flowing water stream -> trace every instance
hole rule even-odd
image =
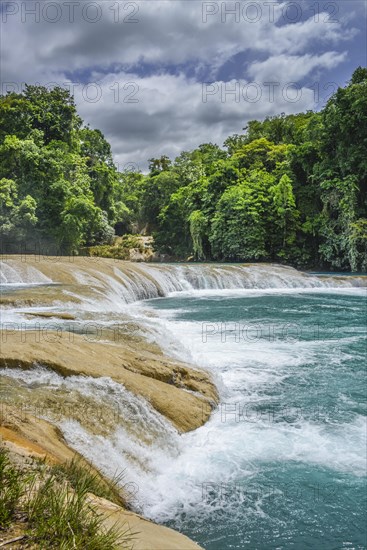
[[[220,394],[220,403],[207,424],[193,432],[181,435],[143,399],[132,395],[120,385],[105,377],[97,379],[78,376],[64,378],[39,366],[31,371],[2,369],[2,380],[13,400],[35,408],[61,428],[68,443],[91,460],[109,476],[125,468],[127,475],[125,482],[135,509],[152,519],[182,531],[208,550],[247,549],[251,550],[280,549],[366,549],[365,513],[366,509],[366,290],[364,277],[330,276],[308,276],[280,266],[161,266],[133,265],[103,273],[96,269],[74,270],[78,284],[95,290],[93,295],[84,294],[81,304],[63,302],[63,310],[73,314],[75,321],[57,321],[68,331],[71,324],[87,319],[96,319],[107,326],[122,320],[131,319],[147,339],[157,340],[166,353],[189,362],[211,372]],[[51,285],[50,278],[8,262],[2,272],[3,292],[20,292],[31,284]],[[33,306],[20,310],[16,307],[4,309],[6,322],[23,322],[31,329],[35,324],[24,314],[40,309]],[[71,297],[75,291],[69,288],[65,290]]]

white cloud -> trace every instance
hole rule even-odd
[[[236,15],[224,14],[222,6],[232,7],[239,3],[205,2],[191,0],[128,2],[103,1],[99,2],[76,2],[74,19],[70,20],[68,3],[59,0],[61,15],[59,22],[52,23],[44,19],[55,17],[54,2],[38,2],[42,10],[49,3],[49,11],[41,12],[40,21],[35,24],[33,15],[27,15],[24,23],[21,19],[24,4],[29,9],[36,2],[13,2],[19,9],[18,13],[8,16],[2,26],[2,82],[13,82],[20,87],[22,82],[46,84],[52,82],[63,84],[68,81],[67,75],[74,72],[75,80],[95,82],[101,87],[102,97],[96,102],[90,101],[96,90],[75,88],[75,97],[82,116],[91,126],[100,128],[111,142],[119,163],[136,162],[145,167],[147,158],[163,154],[173,155],[207,141],[222,143],[229,134],[239,132],[249,119],[260,118],[280,112],[297,112],[315,107],[314,92],[311,88],[315,74],[335,68],[346,60],[346,40],[352,39],[356,32],[349,24],[346,29],[346,9],[336,23],[330,22],[330,13],[312,14],[309,3],[300,1],[305,18],[297,22],[289,21],[294,16],[287,9],[288,3],[274,3],[274,12],[265,4],[257,2],[262,14],[255,22],[249,22],[257,13],[243,10],[246,3],[241,3],[241,12]],[[218,81],[218,71],[239,52],[247,60],[247,73],[240,75],[241,80]],[[202,100],[202,84],[196,80],[204,69],[212,80],[215,93],[207,96],[207,103]],[[288,82],[304,81],[310,78],[309,87],[302,87],[298,101],[292,101],[292,92],[283,89]],[[255,81],[260,88],[261,96],[257,102],[250,101],[257,89],[250,89],[245,78]],[[100,19],[97,23],[87,22],[99,12],[92,8],[83,12],[87,4],[98,4]],[[272,97],[264,82],[280,82]],[[168,66],[176,67],[180,72],[174,76],[168,73]],[[149,63],[151,70],[140,71],[140,76],[134,73],[139,65],[143,69]],[[230,94],[231,87],[239,91],[239,99]],[[114,22],[117,4],[120,8],[118,22]],[[138,99],[138,103],[127,102],[129,98]],[[120,92],[118,102],[116,95],[117,86]],[[186,74],[194,74],[196,78],[189,78]],[[134,84],[124,89],[129,81]]]
[[[283,83],[292,82],[298,82],[307,76],[316,69],[329,69],[334,68],[346,59],[346,52],[337,53],[332,51],[319,55],[313,55],[309,54],[299,55],[293,55],[283,54],[269,57],[265,61],[259,62],[254,62],[249,69],[250,76],[257,82],[279,81]]]
[[[203,96],[203,85],[182,75],[174,76],[165,74],[142,78],[132,74],[121,73],[109,76],[100,81],[101,99],[96,103],[92,103],[83,98],[82,89],[77,90],[76,98],[81,115],[94,126],[100,128],[110,139],[116,159],[121,166],[130,162],[137,162],[142,169],[146,166],[147,158],[163,155],[176,156],[182,150],[189,150],[204,142],[212,141],[221,145],[228,135],[241,131],[248,120],[268,116],[276,112],[293,113],[313,108],[315,104],[314,90],[304,87],[295,92],[279,87],[274,90],[274,98],[270,94],[271,90],[267,86],[260,85],[256,88],[251,82],[234,80],[229,82],[217,81],[210,86],[211,93]],[[134,104],[123,102],[128,100],[127,95],[131,90],[124,91],[123,86],[127,81],[134,82],[137,90],[135,98],[139,102]],[[111,89],[116,90],[119,82],[120,94],[120,103],[115,103],[116,96]],[[236,95],[232,94],[229,90],[236,90]]]
[[[73,22],[69,21],[66,3],[59,0],[63,16],[57,23],[50,23],[41,16],[39,24],[34,22],[34,17],[27,15],[25,23],[21,23],[21,13],[24,2],[13,3],[20,6],[18,14],[8,16],[3,26],[4,69],[6,77],[19,75],[18,68],[29,79],[35,72],[39,75],[70,70],[82,70],[92,65],[108,67],[112,62],[131,66],[139,62],[161,64],[180,64],[196,61],[218,67],[235,54],[248,50],[278,54],[304,52],[305,48],[318,42],[322,44],[341,41],[348,38],[340,22],[330,24],[322,14],[317,22],[313,16],[294,24],[288,23],[283,4],[278,4],[274,12],[274,21],[269,8],[258,2],[262,6],[260,19],[252,23],[245,19],[242,10],[239,18],[222,13],[222,3],[178,0],[170,2],[155,1],[149,2],[131,2],[140,10],[134,15],[129,16],[129,11],[122,8],[127,3],[121,3],[119,22],[114,22],[114,11],[110,9],[118,3],[108,0],[99,3],[101,20],[93,24],[87,21],[88,10],[84,14],[78,1]],[[218,13],[203,15],[206,4],[212,4],[218,9]],[[136,23],[130,22],[130,17],[136,19]]]

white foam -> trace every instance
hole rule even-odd
[[[175,510],[200,512],[205,506],[202,497],[202,483],[206,481],[217,483],[255,476],[264,462],[294,461],[360,475],[366,471],[366,429],[364,417],[356,415],[353,421],[342,423],[318,423],[304,417],[290,423],[284,420],[269,423],[266,419],[238,421],[230,414],[224,421],[220,407],[206,425],[193,432],[179,436],[174,428],[143,399],[135,397],[120,385],[107,378],[70,377],[66,379],[44,370],[22,371],[15,369],[1,374],[15,378],[30,387],[40,384],[51,389],[63,386],[102,403],[106,402],[122,408],[123,414],[136,419],[136,430],[127,429],[125,422],[117,420],[116,430],[109,437],[92,434],[76,420],[65,418],[59,424],[69,444],[82,453],[109,475],[126,468],[127,480],[138,487],[135,507],[151,518],[160,521],[171,519]],[[165,296],[193,296],[204,299],[209,296],[221,299],[225,297],[312,293],[346,294],[366,296],[366,289],[353,287],[362,283],[362,279],[307,276],[292,269],[275,266],[211,266],[179,265],[165,266],[133,265],[114,269],[112,277],[101,274],[97,269],[93,272],[75,271],[79,284],[93,287],[95,291],[90,297],[84,297],[82,306],[75,308],[80,317],[90,313],[113,314],[127,313],[147,327],[152,339],[157,338],[168,354],[208,369],[214,375],[222,400],[231,408],[239,401],[250,403],[262,402],[261,389],[281,386],[285,378],[297,371],[305,364],[318,366],[321,359],[336,366],[347,356],[341,347],[364,337],[363,332],[337,340],[311,341],[305,340],[241,341],[235,344],[229,333],[227,346],[217,334],[203,342],[202,323],[174,320],[177,310],[153,311],[144,303],[129,305],[140,300]],[[9,270],[4,277],[20,284],[21,273]],[[147,435],[144,443],[138,433]]]
[[[302,463],[361,476],[366,473],[366,418],[357,414],[352,421],[345,421],[313,418],[306,414],[300,415],[297,409],[289,409],[287,418],[269,418],[255,413],[257,405],[270,403],[261,390],[281,388],[285,379],[296,374],[301,378],[303,365],[317,369],[322,365],[338,366],[350,356],[343,349],[365,337],[365,332],[353,330],[353,334],[337,338],[285,340],[279,338],[271,341],[262,340],[257,342],[246,341],[234,342],[234,336],[227,335],[227,345],[222,340],[219,331],[203,342],[201,322],[175,320],[176,313],[182,313],[181,309],[155,310],[156,317],[145,321],[156,335],[163,348],[171,355],[208,369],[214,375],[221,398],[221,404],[208,423],[194,432],[182,435],[181,452],[175,460],[162,458],[153,477],[147,475],[143,478],[140,501],[145,515],[157,521],[169,521],[176,512],[192,512],[195,517],[213,513],[213,503],[206,505],[202,498],[203,482],[218,483],[230,483],[247,477],[250,481],[266,463]],[[239,292],[217,291],[218,298]],[[344,294],[345,289],[326,289],[334,294]],[[137,315],[142,313],[147,306],[136,306]],[[243,414],[248,404],[250,414]],[[257,510],[261,514],[261,498]],[[236,413],[243,408],[241,417]]]
[[[20,260],[9,260],[5,261],[0,261],[0,285],[10,285],[15,286],[28,285],[47,284],[52,283],[52,280],[37,269]]]

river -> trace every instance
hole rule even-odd
[[[133,508],[147,517],[185,533],[207,550],[247,549],[252,550],[314,549],[323,550],[366,549],[365,513],[366,509],[366,290],[356,279],[334,274],[330,277],[302,275],[292,270],[268,266],[242,268],[238,266],[206,267],[141,266],[133,276],[118,275],[113,284],[105,279],[107,291],[98,308],[88,302],[83,311],[84,320],[89,304],[90,316],[108,324],[123,312],[144,328],[146,337],[157,341],[166,354],[188,362],[210,372],[218,388],[221,401],[207,423],[197,430],[181,435],[145,401],[132,395],[110,379],[71,376],[66,379],[39,366],[32,372],[3,369],[3,380],[10,379],[17,384],[17,395],[29,400],[36,387],[38,395],[52,391],[68,404],[91,400],[97,421],[96,404],[101,406],[99,413],[110,418],[111,429],[93,433],[75,416],[59,415],[56,421],[69,444],[92,461],[111,477],[118,471],[126,470]],[[7,321],[19,318],[19,312],[7,311]],[[70,311],[76,316],[81,307],[70,304]],[[119,409],[118,419],[112,411]],[[3,289],[12,284],[7,280]]]

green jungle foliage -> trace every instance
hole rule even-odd
[[[16,242],[31,237],[53,242],[67,251],[77,251],[86,246],[107,245],[113,242],[115,231],[120,235],[143,230],[154,235],[156,249],[178,260],[191,256],[198,260],[231,261],[276,261],[302,267],[314,267],[358,271],[367,271],[367,69],[359,67],[346,88],[339,88],[321,111],[269,117],[262,121],[250,120],[244,134],[229,136],[222,148],[212,143],[202,144],[196,150],[182,152],[173,162],[166,156],[151,159],[147,176],[137,172],[118,172],[112,160],[111,149],[101,132],[85,127],[68,92],[58,87],[50,91],[42,87],[28,86],[23,94],[11,93],[0,98],[0,238]]]

